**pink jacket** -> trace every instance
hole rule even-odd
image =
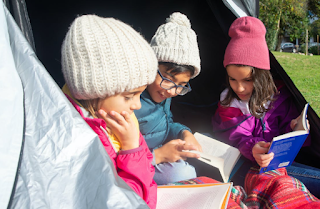
[[[89,118],[85,118],[80,108],[71,98],[66,95],[70,101],[79,113],[87,123],[98,135],[105,149],[113,162],[119,176],[146,202],[151,209],[156,208],[157,194],[157,186],[153,178],[155,170],[151,163],[153,159],[153,156],[148,147],[143,137],[140,132],[140,146],[136,149],[121,151],[117,154],[113,148],[110,141],[100,127],[106,128],[106,123],[104,120],[95,118],[96,119]]]
[[[252,152],[252,148],[257,142],[262,141],[271,142],[273,138],[280,135],[291,131],[290,124],[291,120],[299,116],[300,112],[297,109],[288,88],[283,86],[279,89],[280,93],[272,104],[272,108],[266,112],[264,118],[258,119],[250,114],[243,114],[240,109],[233,107],[223,107],[219,104],[218,108],[212,119],[213,130],[218,138],[227,143],[238,148],[243,156],[255,162]],[[311,142],[309,137],[305,140],[304,146],[309,146]]]

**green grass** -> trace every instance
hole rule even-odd
[[[318,115],[320,117],[320,56],[308,56],[290,53],[284,53],[272,51],[273,54],[286,72],[290,77],[296,86]]]

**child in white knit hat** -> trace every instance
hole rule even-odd
[[[150,208],[156,208],[156,184],[153,179],[154,171],[152,164],[152,156],[143,137],[139,132],[133,110],[141,108],[140,94],[145,90],[146,86],[154,81],[157,71],[157,60],[153,51],[143,37],[127,24],[112,18],[104,18],[93,15],[84,15],[75,19],[69,29],[62,46],[62,70],[66,83],[63,89],[70,101],[88,124],[97,134],[115,166],[119,176],[139,195],[143,198]],[[104,120],[97,117],[98,112],[103,116]]]
[[[176,12],[167,17],[166,23],[160,26],[157,30],[151,41],[151,46],[156,54],[159,63],[158,68],[158,74],[155,81],[147,87],[141,96],[141,102],[142,106],[140,110],[134,110],[139,122],[141,132],[154,156],[155,176],[154,178],[157,184],[165,184],[196,177],[195,168],[184,161],[187,157],[196,158],[200,155],[189,152],[184,152],[181,150],[196,150],[201,151],[202,149],[189,128],[181,124],[173,122],[172,114],[170,110],[171,98],[179,95],[183,95],[191,91],[189,80],[197,76],[200,71],[200,59],[196,33],[192,30],[190,22],[186,15]]]

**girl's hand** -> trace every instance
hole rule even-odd
[[[196,149],[195,150],[202,152],[202,148],[201,146],[194,136],[190,131],[186,130],[184,130],[182,134],[183,139],[186,143],[187,145],[191,145],[195,146]]]
[[[257,143],[256,143],[252,149],[253,156],[260,167],[264,167],[268,166],[272,159],[273,159],[274,155],[274,153],[265,154],[267,153],[270,146],[270,142],[261,141]]]
[[[290,128],[295,131],[297,127],[298,121],[300,121],[300,117],[302,116],[299,116],[295,119],[291,120],[290,124]]]
[[[295,119],[292,120],[290,124],[290,126],[293,131],[300,130],[304,130],[304,128],[302,122],[300,118],[301,118],[301,115],[299,116]],[[308,130],[310,126],[309,123],[309,122],[307,119],[307,125],[306,123]]]
[[[102,119],[107,123],[107,129],[108,127],[111,131],[111,132],[115,134],[119,140],[121,144],[121,150],[127,150],[137,148],[139,147],[139,132],[130,115],[125,111],[121,112],[121,114],[118,113],[114,111],[111,111],[108,113],[101,109],[97,112],[97,116]]]
[[[154,150],[156,162],[156,164],[167,162],[175,162],[181,159],[185,160],[187,158],[198,158],[201,156],[200,155],[195,153],[189,152],[183,152],[183,150],[196,150],[196,147],[193,145],[187,145],[186,142],[180,139],[176,139],[170,141],[159,148]]]

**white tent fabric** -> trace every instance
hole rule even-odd
[[[16,72],[15,65],[9,42],[9,37],[7,25],[5,21],[5,17],[1,6],[0,11],[0,26],[1,30],[0,35],[0,112],[1,110],[0,118],[1,122],[0,129],[0,143],[1,141],[0,150],[0,183],[1,187],[0,192],[0,208],[5,208],[8,204],[16,175],[17,168],[21,146],[22,145],[24,121],[23,98],[23,88],[18,73]]]
[[[114,167],[109,157],[105,151],[98,137],[85,122],[69,102],[38,59],[1,0],[0,3],[0,96],[1,120],[0,131],[1,135],[0,158],[1,165],[0,169],[0,208],[79,208],[148,208],[144,201],[117,175]]]

